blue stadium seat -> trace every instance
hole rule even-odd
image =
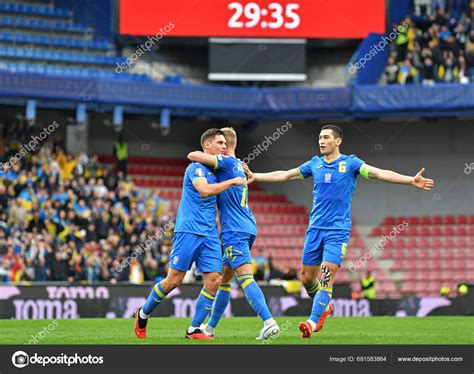
[[[56,8],[52,8],[47,6],[31,4],[2,3],[0,3],[0,12],[9,13],[14,13],[28,15],[33,15],[49,17],[64,18],[71,18],[73,14],[71,10]]]
[[[9,42],[13,42],[29,44],[34,44],[49,45],[53,47],[76,48],[83,49],[85,47],[89,49],[100,50],[111,50],[111,45],[108,41],[92,40],[84,41],[84,39],[63,37],[49,37],[45,35],[29,34],[16,34],[5,32],[0,32],[0,41]]]
[[[21,47],[0,47],[0,57],[5,57],[23,59],[53,61],[66,63],[87,64],[110,66],[114,66],[118,63],[124,62],[126,58],[113,56],[101,56],[84,53],[37,49],[30,48],[26,49]]]
[[[138,81],[148,81],[150,80],[148,76],[141,74],[132,74],[126,73],[118,74],[113,71],[95,70],[97,69],[87,68],[64,67],[53,65],[34,64],[26,63],[8,62],[3,65],[0,61],[0,66],[2,66],[9,71],[18,73],[41,74],[64,76],[70,76],[85,77],[107,79],[129,80]]]

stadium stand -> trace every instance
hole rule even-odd
[[[31,3],[23,4],[0,2],[0,70],[15,73],[20,73],[62,76],[143,81],[148,81],[149,77],[145,74],[138,74],[126,72],[117,73],[114,67],[123,63],[126,59],[116,56],[114,44],[109,40],[96,37],[94,27],[74,22],[72,10],[62,9],[47,5]]]
[[[388,84],[416,84],[431,85],[438,83],[458,82],[465,84],[471,80],[474,74],[474,35],[471,24],[471,11],[468,1],[457,1],[452,6],[445,9],[428,8],[426,13],[422,15],[419,11],[409,16],[394,29],[402,30],[391,44],[387,66],[382,77],[382,82]]]
[[[46,17],[57,18],[70,19],[73,15],[71,11],[66,9],[58,9],[51,6],[39,5],[32,3],[21,4],[21,3],[2,2],[0,5],[0,12],[9,14]]]
[[[54,154],[49,147],[44,147],[39,154],[34,156],[21,169],[18,164],[11,168],[7,167],[0,172],[1,227],[0,236],[0,276],[4,282],[49,280],[77,282],[112,281],[127,281],[140,283],[144,280],[153,280],[158,276],[166,274],[167,257],[170,249],[174,216],[168,209],[162,198],[155,192],[136,189],[131,182],[112,176],[98,161],[96,155],[90,158],[83,154],[76,158],[59,151]],[[161,237],[156,239],[146,248],[144,260],[141,264],[135,261],[130,265],[139,269],[137,278],[133,277],[134,272],[127,265],[120,269],[120,263],[131,254],[137,243],[144,243],[158,231],[158,226],[163,228]]]
[[[12,28],[17,29],[28,29],[35,30],[48,31],[53,30],[58,32],[75,33],[82,34],[90,32],[91,34],[94,30],[90,26],[84,25],[71,23],[68,21],[61,21],[40,19],[22,18],[16,18],[12,16],[3,16],[0,20],[0,28],[4,29],[8,29]]]
[[[371,242],[376,246],[378,255],[377,260],[383,268],[389,271],[391,281],[395,283],[397,291],[403,294],[418,294],[424,296],[437,296],[442,286],[446,286],[455,289],[458,283],[474,281],[474,274],[472,270],[474,263],[474,216],[459,215],[455,216],[448,215],[444,216],[396,217],[387,216],[380,225],[373,227],[370,233]],[[406,229],[394,231],[398,225],[402,225]],[[388,240],[383,240],[384,236]]]

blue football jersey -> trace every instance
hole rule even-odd
[[[244,186],[232,186],[225,191],[219,194],[217,198],[221,228],[221,233],[230,232],[241,232],[256,235],[257,232],[255,219],[248,205],[248,188]],[[238,177],[247,179],[240,160],[234,157],[230,157],[219,155],[216,158],[216,175],[218,183],[226,180]]]
[[[180,232],[193,233],[197,235],[219,237],[216,221],[216,196],[202,197],[192,183],[199,179],[206,179],[209,184],[216,184],[216,176],[211,168],[199,163],[191,163],[187,168],[185,172],[182,191],[182,195],[177,214],[175,228],[174,232]]]
[[[347,230],[351,230],[351,216],[350,212],[352,197],[356,187],[356,179],[360,169],[364,162],[354,155],[341,155],[339,158],[329,163],[322,157],[316,156],[299,167],[298,169],[302,177],[305,178],[314,177],[313,202],[313,207],[310,214],[310,219],[309,228],[328,229]]]

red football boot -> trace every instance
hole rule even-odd
[[[134,328],[135,334],[139,339],[145,339],[146,337],[146,326],[148,319],[141,319],[139,315],[140,309],[137,309],[135,313],[135,324]],[[139,321],[143,321],[145,322],[145,326],[142,328],[139,327]]]

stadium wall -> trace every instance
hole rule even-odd
[[[34,285],[30,286],[10,285],[0,286],[0,319],[30,320],[35,319],[119,318],[132,318],[135,310],[145,302],[145,295],[149,292],[151,285],[118,285],[112,286],[107,284],[83,285],[72,285],[53,283],[46,285]],[[456,298],[450,299],[442,297],[421,298],[414,296],[397,299],[379,299],[375,300],[353,299],[336,296],[332,301],[335,308],[334,317],[368,317],[374,315],[410,316],[445,315],[473,315],[472,297]],[[292,316],[307,315],[311,310],[312,303],[304,291],[288,294],[282,286],[263,286],[262,289],[267,298],[269,308],[274,316]],[[194,314],[195,304],[195,296],[202,287],[198,285],[180,285],[151,315],[158,317],[190,317]],[[231,301],[223,316],[253,316],[254,312],[240,290],[234,289],[231,292]]]
[[[431,120],[424,121],[416,120],[401,121],[345,122],[340,124],[344,131],[343,153],[348,154],[354,153],[369,164],[411,175],[425,167],[426,175],[436,180],[436,188],[432,191],[418,191],[406,187],[359,179],[352,210],[354,216],[360,224],[377,224],[387,215],[473,214],[474,208],[474,173],[465,173],[466,166],[474,162],[474,124],[465,119]],[[291,127],[284,121],[249,126],[235,126],[239,135],[238,157],[248,159],[253,170],[262,172],[296,167],[318,153],[317,134],[324,123],[292,122]],[[188,152],[199,148],[199,137],[206,128],[225,126],[230,122],[192,122],[186,119],[174,120],[170,136],[165,137],[149,126],[150,119],[138,118],[129,122],[124,133],[128,141],[132,154],[152,155],[159,157],[184,157]],[[291,201],[311,207],[312,185],[310,181],[302,182],[295,181],[284,184],[264,184],[266,190],[287,194]],[[110,153],[115,137],[114,130],[101,124],[90,126],[91,149],[101,153]],[[267,144],[267,152],[262,148]]]

